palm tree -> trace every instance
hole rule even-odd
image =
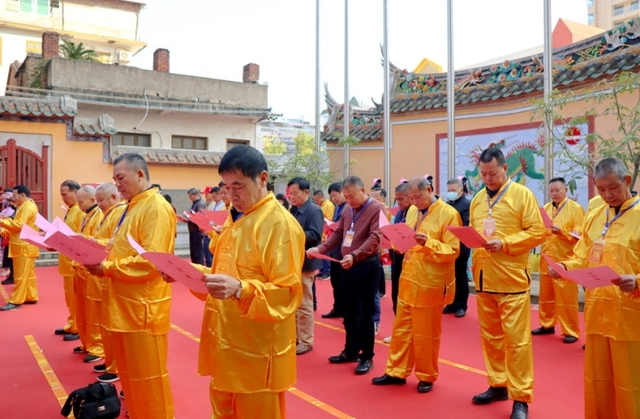
[[[97,55],[95,51],[91,49],[86,49],[82,43],[76,44],[73,42],[63,38],[62,44],[60,50],[61,56],[66,59],[74,60],[97,61]]]

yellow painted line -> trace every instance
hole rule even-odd
[[[0,286],[0,296],[1,294],[4,300],[6,304],[7,302],[8,304],[10,297],[6,291],[4,287],[5,286]]]
[[[171,328],[182,334],[187,337],[199,343],[200,342],[200,338],[196,336],[184,329],[180,327],[173,323],[171,323]]]
[[[457,368],[484,376],[488,376],[486,372],[482,370],[444,359],[438,357],[438,361],[442,364],[448,365]],[[338,327],[319,321],[315,321],[315,324],[338,332],[345,333],[343,327]],[[375,342],[382,345],[389,347],[389,344],[380,339],[376,339]]]
[[[354,417],[344,413],[339,410],[320,401],[308,394],[303,392],[295,387],[292,387],[287,390],[294,395],[315,406],[319,408],[337,418],[344,419],[355,419]]]
[[[308,394],[303,392],[295,387],[291,387],[293,388],[288,389],[289,392],[307,402],[315,406],[337,418],[344,419],[354,419],[354,417],[342,412],[334,407],[330,406]],[[196,342],[200,342],[200,338],[171,322],[171,328],[182,334],[187,337]]]
[[[54,372],[48,362],[42,351],[32,335],[26,335],[24,337],[45,378],[52,390],[61,407],[64,405],[68,397],[68,395]]]

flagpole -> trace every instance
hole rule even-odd
[[[390,120],[390,96],[389,87],[390,69],[388,45],[388,0],[383,0],[383,44],[384,82],[383,105],[383,126],[384,131],[383,135],[384,147],[384,186],[389,192],[386,197],[387,205],[389,205],[391,192],[390,167],[390,143],[391,139]]]
[[[544,71],[543,75],[544,79],[544,99],[547,103],[552,89],[553,74],[552,55],[552,47],[551,43],[552,39],[551,20],[551,0],[544,0],[544,48],[543,55]],[[544,202],[550,201],[549,191],[546,186],[553,177],[554,170],[553,165],[553,148],[552,131],[554,121],[549,121],[549,117],[545,117],[544,126],[544,177],[545,181],[544,194]]]
[[[321,0],[316,0],[316,30],[315,37],[316,35],[315,50],[315,139],[316,153],[320,155],[321,147],[320,133],[321,129],[320,100],[320,22],[319,12],[320,10],[319,1]]]
[[[345,0],[345,10],[344,17],[345,15],[344,44],[344,101],[343,124],[343,133],[345,140],[349,135],[350,116],[349,89],[349,82],[348,78],[349,70],[349,49],[348,36],[349,32],[348,27],[348,0]],[[350,155],[349,144],[344,144],[344,178],[348,177],[350,173],[350,169],[349,165],[350,159],[349,153]]]
[[[447,143],[447,175],[449,179],[455,177],[455,153],[456,149],[455,140],[455,72],[454,67],[453,44],[453,0],[447,0],[447,120],[448,124]],[[439,179],[440,185],[444,185],[448,179]]]

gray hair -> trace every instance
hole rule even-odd
[[[107,182],[100,184],[96,189],[96,194],[99,190],[108,195],[115,195],[117,198],[119,195],[119,193],[115,184],[108,182]]]
[[[406,194],[408,192],[409,184],[404,182],[395,187],[395,191],[396,193],[401,192],[399,193],[404,193]]]
[[[124,153],[116,158],[113,162],[113,166],[115,166],[121,162],[125,160],[129,167],[135,171],[142,170],[144,174],[147,181],[151,180],[150,179],[148,166],[143,156],[139,154],[135,153]]]
[[[364,184],[361,178],[357,176],[350,176],[344,179],[342,186],[345,188],[355,186],[362,188],[364,187]]]
[[[190,195],[196,195],[200,196],[200,191],[196,188],[191,187],[187,192]]]
[[[83,185],[79,190],[87,194],[91,197],[93,197],[95,196],[96,188],[90,185]]]
[[[416,187],[421,191],[426,191],[428,187],[431,188],[431,186],[428,180],[422,177],[413,177],[409,182],[408,186],[411,187]]]
[[[463,184],[462,181],[456,178],[452,178],[447,181],[447,185],[456,185],[461,188],[463,188]]]
[[[600,160],[596,166],[594,172],[594,179],[598,178],[602,178],[607,176],[613,173],[617,175],[620,180],[624,180],[628,173],[627,169],[625,165],[620,159],[611,157]]]

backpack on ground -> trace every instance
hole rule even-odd
[[[76,390],[70,394],[61,411],[61,414],[66,417],[70,414],[73,408],[73,414],[76,419],[114,419],[118,418],[120,414],[121,404],[118,398],[115,386],[111,384],[98,382]]]

